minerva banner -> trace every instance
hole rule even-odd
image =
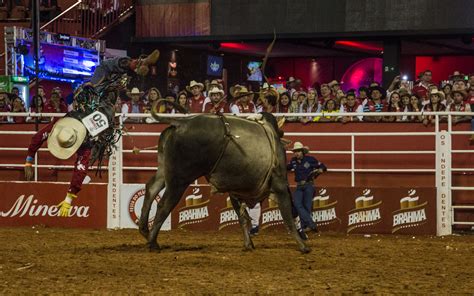
[[[68,184],[47,183],[35,182],[0,182],[0,226],[22,226],[43,225],[53,227],[98,228],[106,228],[107,200],[107,188],[106,184],[90,184],[84,185],[82,191],[78,194],[78,198],[73,201],[73,206],[70,212],[70,217],[64,218],[58,216],[58,210],[57,206],[64,198],[68,188]]]

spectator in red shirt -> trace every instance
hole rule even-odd
[[[429,89],[430,84],[432,84],[431,79],[432,81],[432,74],[431,70],[426,70],[420,74],[420,81],[413,87],[412,92],[413,93],[417,94],[420,98],[426,98],[428,97]]]
[[[66,104],[62,101],[59,93],[54,91],[51,95],[50,99],[46,105],[45,106],[45,112],[48,113],[64,113],[68,112],[68,108]]]
[[[448,110],[452,112],[471,112],[471,107],[469,103],[465,101],[465,99],[467,95],[466,93],[462,91],[455,90],[452,92],[453,98],[453,103],[452,103],[448,106]],[[463,122],[467,122],[471,121],[471,116],[461,116],[457,115],[452,117],[452,123],[455,124]]]
[[[256,109],[255,104],[254,104],[251,99],[252,95],[253,94],[248,91],[246,87],[241,87],[241,89],[236,93],[236,97],[238,98],[234,105],[233,104],[230,111],[235,114],[250,113],[256,113]]]
[[[140,91],[137,87],[135,87],[129,92],[127,92],[127,96],[132,99],[131,100],[123,103],[122,108],[122,113],[144,113],[145,107],[145,105],[142,99],[144,92]],[[127,122],[142,122],[142,118],[129,118],[125,120],[129,121]]]
[[[386,92],[382,87],[378,86],[374,86],[369,89],[370,95],[370,100],[365,104],[363,108],[364,112],[385,112],[387,111],[387,107],[385,101]],[[364,116],[363,120],[365,121],[374,122],[378,122],[382,120],[382,116]]]
[[[203,111],[203,107],[205,99],[204,94],[203,96],[204,84],[193,81],[190,82],[190,85],[186,87],[186,90],[192,94],[190,98],[190,109],[191,113],[202,113]]]
[[[210,100],[206,102],[203,108],[204,113],[220,114],[227,113],[226,102],[224,98],[224,91],[218,87],[214,86],[208,91]]]
[[[441,102],[444,98],[444,94],[443,92],[434,90],[430,94],[430,103],[425,105],[422,110],[424,112],[441,112],[446,110],[446,108]],[[426,126],[430,124],[434,124],[436,118],[433,114],[428,116],[423,116],[423,124]],[[440,121],[445,120],[445,116],[440,116]]]

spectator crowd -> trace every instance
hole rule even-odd
[[[375,122],[419,122],[426,125],[434,124],[435,117],[417,114],[411,115],[396,115],[401,112],[453,111],[462,112],[469,112],[474,109],[474,74],[467,76],[456,72],[439,86],[432,82],[432,72],[426,69],[413,84],[396,77],[388,88],[384,89],[379,83],[373,82],[366,86],[361,86],[357,89],[343,90],[340,83],[336,80],[313,87],[306,88],[302,86],[301,80],[290,77],[286,82],[286,87],[276,88],[266,83],[259,89],[251,91],[253,85],[243,83],[230,86],[227,92],[222,80],[214,80],[203,83],[192,80],[182,91],[168,92],[163,96],[158,88],[152,87],[146,91],[141,90],[136,87],[120,94],[115,105],[115,113],[146,113],[150,111],[154,103],[158,101],[158,113],[180,113],[171,102],[176,103],[189,113],[254,113],[264,111],[274,113],[322,113],[322,116],[287,116],[287,122],[300,122],[304,124],[311,122],[356,122],[360,121]],[[0,112],[15,112],[62,113],[74,110],[74,102],[67,104],[59,87],[54,88],[48,97],[44,90],[40,85],[37,95],[31,98],[28,111],[26,110],[23,99],[19,97],[18,89],[14,88],[10,94],[0,89]],[[378,112],[389,112],[394,114],[387,116],[366,116],[360,115],[328,116],[328,114],[349,113],[376,113]],[[0,122],[32,122],[35,118],[0,116]],[[453,116],[453,124],[471,121],[471,116]],[[143,118],[128,117],[127,122],[143,122]],[[146,118],[144,122],[154,122],[153,118]],[[47,122],[49,118],[40,118],[41,121]],[[442,116],[440,121],[447,121]]]

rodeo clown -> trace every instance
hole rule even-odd
[[[36,133],[32,138],[28,151],[24,168],[26,181],[33,181],[34,173],[33,166],[35,154],[46,140],[50,153],[60,159],[68,159],[75,153],[77,155],[69,188],[65,198],[58,206],[60,217],[68,217],[72,202],[80,190],[89,168],[97,160],[99,170],[104,157],[111,154],[118,130],[114,125],[114,105],[117,98],[117,88],[121,87],[125,74],[145,76],[149,73],[149,66],[155,64],[159,57],[159,51],[155,50],[150,55],[135,59],[127,57],[116,58],[103,61],[95,70],[91,80],[83,85],[75,92],[74,97],[75,110],[67,113],[63,118],[54,118],[52,122]]]

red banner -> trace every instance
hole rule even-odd
[[[68,184],[41,183],[29,182],[0,182],[0,226],[27,226],[40,225],[62,227],[85,228],[105,228],[107,221],[107,184],[90,184],[84,185],[82,190],[78,195],[77,199],[73,201],[73,206],[70,212],[70,217],[64,218],[58,216],[58,209],[56,205],[60,203],[64,198],[68,188]]]
[[[349,233],[408,234],[436,234],[436,188],[321,188],[316,191],[313,201],[312,217],[321,231],[333,231]],[[172,213],[172,228],[184,228],[192,230],[223,230],[238,227],[237,217],[231,205],[227,194],[210,195],[210,186],[201,185],[189,187],[178,205]],[[268,199],[262,203],[260,221],[261,229],[283,227],[283,221],[276,202]]]

